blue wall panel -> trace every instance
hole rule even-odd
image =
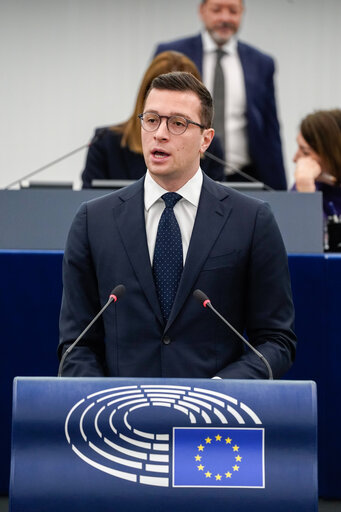
[[[57,374],[57,362],[56,349],[58,342],[58,320],[62,289],[61,271],[62,259],[62,252],[32,252],[0,251],[0,323],[1,327],[0,370],[1,381],[0,390],[1,415],[0,430],[0,494],[8,494],[10,454],[11,412],[12,406],[12,381],[15,376],[53,376]]]

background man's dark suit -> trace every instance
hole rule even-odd
[[[83,345],[75,349],[66,360],[63,375],[86,376],[202,377],[209,378],[217,375],[223,378],[267,378],[267,369],[253,353],[245,353],[241,341],[208,310],[204,309],[191,295],[197,287],[208,294],[216,308],[241,332],[246,328],[250,339],[269,361],[275,377],[282,376],[290,366],[295,354],[295,337],[292,331],[293,310],[285,249],[277,226],[267,205],[214,182],[204,175],[202,191],[186,261],[173,307],[166,327],[164,327],[154,284],[146,237],[144,215],[144,177],[129,187],[83,205],[76,216],[70,231],[64,256],[64,288],[60,322],[61,338],[60,351],[74,340],[106,301],[113,287],[122,282],[126,287],[126,295],[115,305],[111,305],[85,338]]]
[[[265,183],[271,187],[279,190],[287,188],[282,152],[279,125],[277,115],[274,85],[274,76],[275,66],[272,58],[253,47],[238,41],[238,51],[244,75],[246,93],[247,113],[246,111],[248,125],[247,129],[250,155],[255,170],[254,177]],[[183,53],[193,60],[202,75],[203,61],[203,50],[201,33],[195,36],[159,44],[154,55],[167,50],[175,50]]]

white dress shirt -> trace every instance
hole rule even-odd
[[[191,237],[200,197],[203,177],[200,167],[195,175],[182,187],[176,192],[182,196],[182,199],[178,201],[174,207],[174,213],[179,225],[182,239],[183,251],[183,264],[185,265],[186,258]],[[152,265],[159,220],[166,205],[161,196],[168,192],[155,182],[147,169],[144,185],[144,195],[145,217],[146,233],[150,260]]]
[[[176,192],[183,197],[178,201],[174,207],[174,213],[179,225],[182,239],[183,251],[183,264],[185,265],[186,258],[196,216],[200,197],[203,179],[202,170],[199,168],[195,175],[182,187]],[[147,169],[144,185],[144,197],[145,217],[146,233],[150,260],[152,265],[156,239],[158,226],[160,218],[165,207],[165,204],[161,196],[168,192],[155,182]],[[212,379],[221,379],[217,375]]]
[[[229,41],[220,48],[227,54],[222,57],[221,62],[224,74],[225,82],[225,132],[226,136],[225,145],[225,158],[230,165],[239,169],[251,162],[248,147],[246,108],[246,97],[244,77],[243,71],[237,49],[237,38],[231,37]],[[203,81],[212,95],[213,89],[214,75],[216,63],[216,54],[217,46],[207,31],[202,32],[203,52]],[[229,173],[229,169],[225,169],[225,173]]]

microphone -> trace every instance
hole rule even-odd
[[[108,128],[101,128],[98,132],[93,138],[90,143],[85,144],[60,157],[37,169],[25,175],[5,186],[4,189],[7,190],[11,188],[12,186],[16,185],[22,181],[39,173],[44,170],[45,170],[62,161],[77,153],[83,149],[88,148],[95,142],[100,138],[107,129]]]
[[[125,291],[125,286],[121,284],[115,287],[110,293],[108,301],[106,303],[93,319],[81,333],[78,337],[67,349],[64,353],[61,359],[58,370],[58,377],[61,377],[64,363],[67,356],[73,349],[83,337],[91,327],[113,301],[115,302],[124,295]]]
[[[211,159],[221,164],[226,168],[227,168],[241,176],[247,180],[256,183],[261,183],[263,186],[265,190],[273,191],[274,189],[262,182],[237,168],[233,166],[226,161],[209,152],[210,151],[206,151],[205,154],[206,155]]]
[[[266,358],[245,339],[226,319],[213,307],[210,300],[206,294],[202,290],[196,289],[193,293],[193,297],[197,299],[205,308],[207,307],[213,311],[236,335],[260,358],[265,365],[268,371],[269,380],[273,380],[273,375],[272,370],[269,363]]]

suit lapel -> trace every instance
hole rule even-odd
[[[232,208],[228,200],[229,195],[228,189],[216,184],[204,175],[204,179],[196,218],[184,269],[171,313],[167,323],[166,330],[171,325],[180,311],[192,289],[204,263],[229,216]],[[119,195],[119,202],[114,208],[114,218],[129,260],[140,284],[151,307],[160,323],[163,324],[162,314],[156,292],[150,261],[146,236],[144,214],[144,200],[143,189],[144,177],[135,184],[122,190]]]
[[[193,291],[192,289],[204,263],[229,216],[232,208],[228,201],[223,201],[229,198],[228,189],[215,183],[204,175],[204,180],[197,213],[185,265],[175,300],[166,328],[168,328],[175,319],[182,307],[189,294]]]
[[[201,76],[204,78],[203,75],[203,49],[202,38],[201,34],[198,34],[193,40],[193,55],[192,59],[195,63],[197,66]]]
[[[144,213],[144,191],[143,187],[144,181],[144,177],[135,184],[121,191],[119,195],[120,203],[114,207],[114,216],[126,253],[144,293],[152,309],[160,322],[163,323],[160,307],[156,292],[150,261],[146,235]]]
[[[242,42],[238,41],[237,47],[243,72],[245,87],[247,108],[246,106],[247,113],[249,110],[249,106],[251,103],[251,99],[252,92],[257,85],[256,74],[254,68],[253,58],[250,58],[248,47],[244,44]]]

